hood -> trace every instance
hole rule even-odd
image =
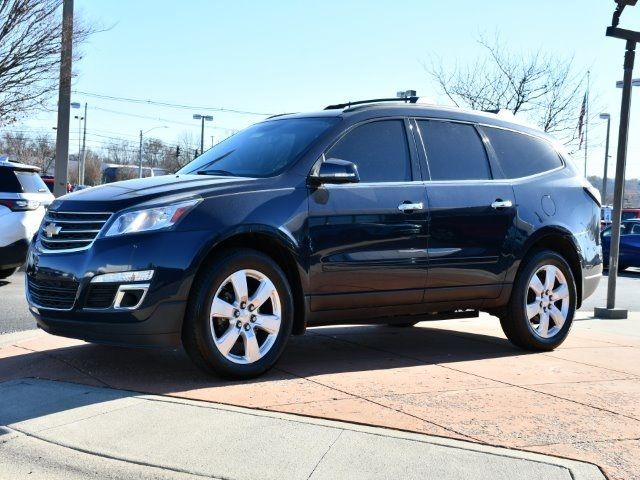
[[[62,196],[51,205],[51,210],[70,211],[104,211],[115,212],[139,204],[152,201],[156,199],[161,200],[166,197],[168,201],[182,197],[199,196],[205,198],[222,194],[234,193],[245,190],[256,188],[256,183],[266,179],[235,177],[225,177],[194,175],[166,175],[118,182],[90,188]]]

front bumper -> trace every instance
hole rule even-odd
[[[71,252],[47,253],[40,251],[38,240],[34,242],[28,253],[25,279],[27,286],[26,291],[30,310],[36,319],[39,327],[52,334],[100,343],[139,346],[176,346],[180,344],[182,322],[192,281],[197,267],[196,257],[208,234],[201,231],[182,232],[166,231],[97,239],[89,249]],[[91,279],[98,274],[154,269],[154,275],[148,286],[148,290],[141,304],[135,309],[116,309],[110,301],[99,308],[95,308]],[[68,303],[58,305],[50,301],[63,288],[58,288],[59,282],[64,282],[66,292],[72,291]],[[47,303],[37,302],[34,298],[47,299]]]

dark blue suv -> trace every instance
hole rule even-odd
[[[225,376],[246,378],[260,374],[277,362],[291,334],[302,334],[307,327],[330,324],[375,323],[410,326],[422,320],[474,316],[481,309],[499,317],[507,337],[516,345],[533,350],[552,350],[566,338],[577,306],[596,289],[603,268],[599,232],[600,198],[553,139],[539,131],[500,119],[497,115],[415,104],[366,103],[361,105],[335,105],[321,112],[275,116],[252,126],[215,146],[173,175],[118,182],[66,195],[52,204],[30,249],[26,277],[28,303],[41,328],[53,334],[110,344],[183,346],[198,366]]]

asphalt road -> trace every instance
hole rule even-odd
[[[4,333],[28,330],[36,328],[36,322],[28,310],[26,301],[24,297],[24,272],[18,272],[6,280],[0,280],[0,334]],[[626,308],[631,311],[640,311],[640,293],[638,289],[640,285],[640,269],[631,269],[620,274],[618,285],[616,306],[620,308]],[[596,292],[584,302],[581,311],[592,312],[595,306],[605,306],[606,302],[607,279],[606,275],[601,281]]]

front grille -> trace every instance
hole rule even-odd
[[[65,279],[45,280],[27,276],[28,292],[33,303],[40,307],[56,309],[63,309],[67,310],[72,308],[74,303],[79,284],[75,280]]]
[[[68,212],[48,211],[43,221],[39,234],[39,238],[44,249],[57,251],[81,249],[89,247],[111,215],[110,213],[79,212]]]
[[[120,284],[113,284],[105,283],[103,284],[91,284],[90,287],[86,303],[86,307],[91,308],[109,308],[113,303]]]

